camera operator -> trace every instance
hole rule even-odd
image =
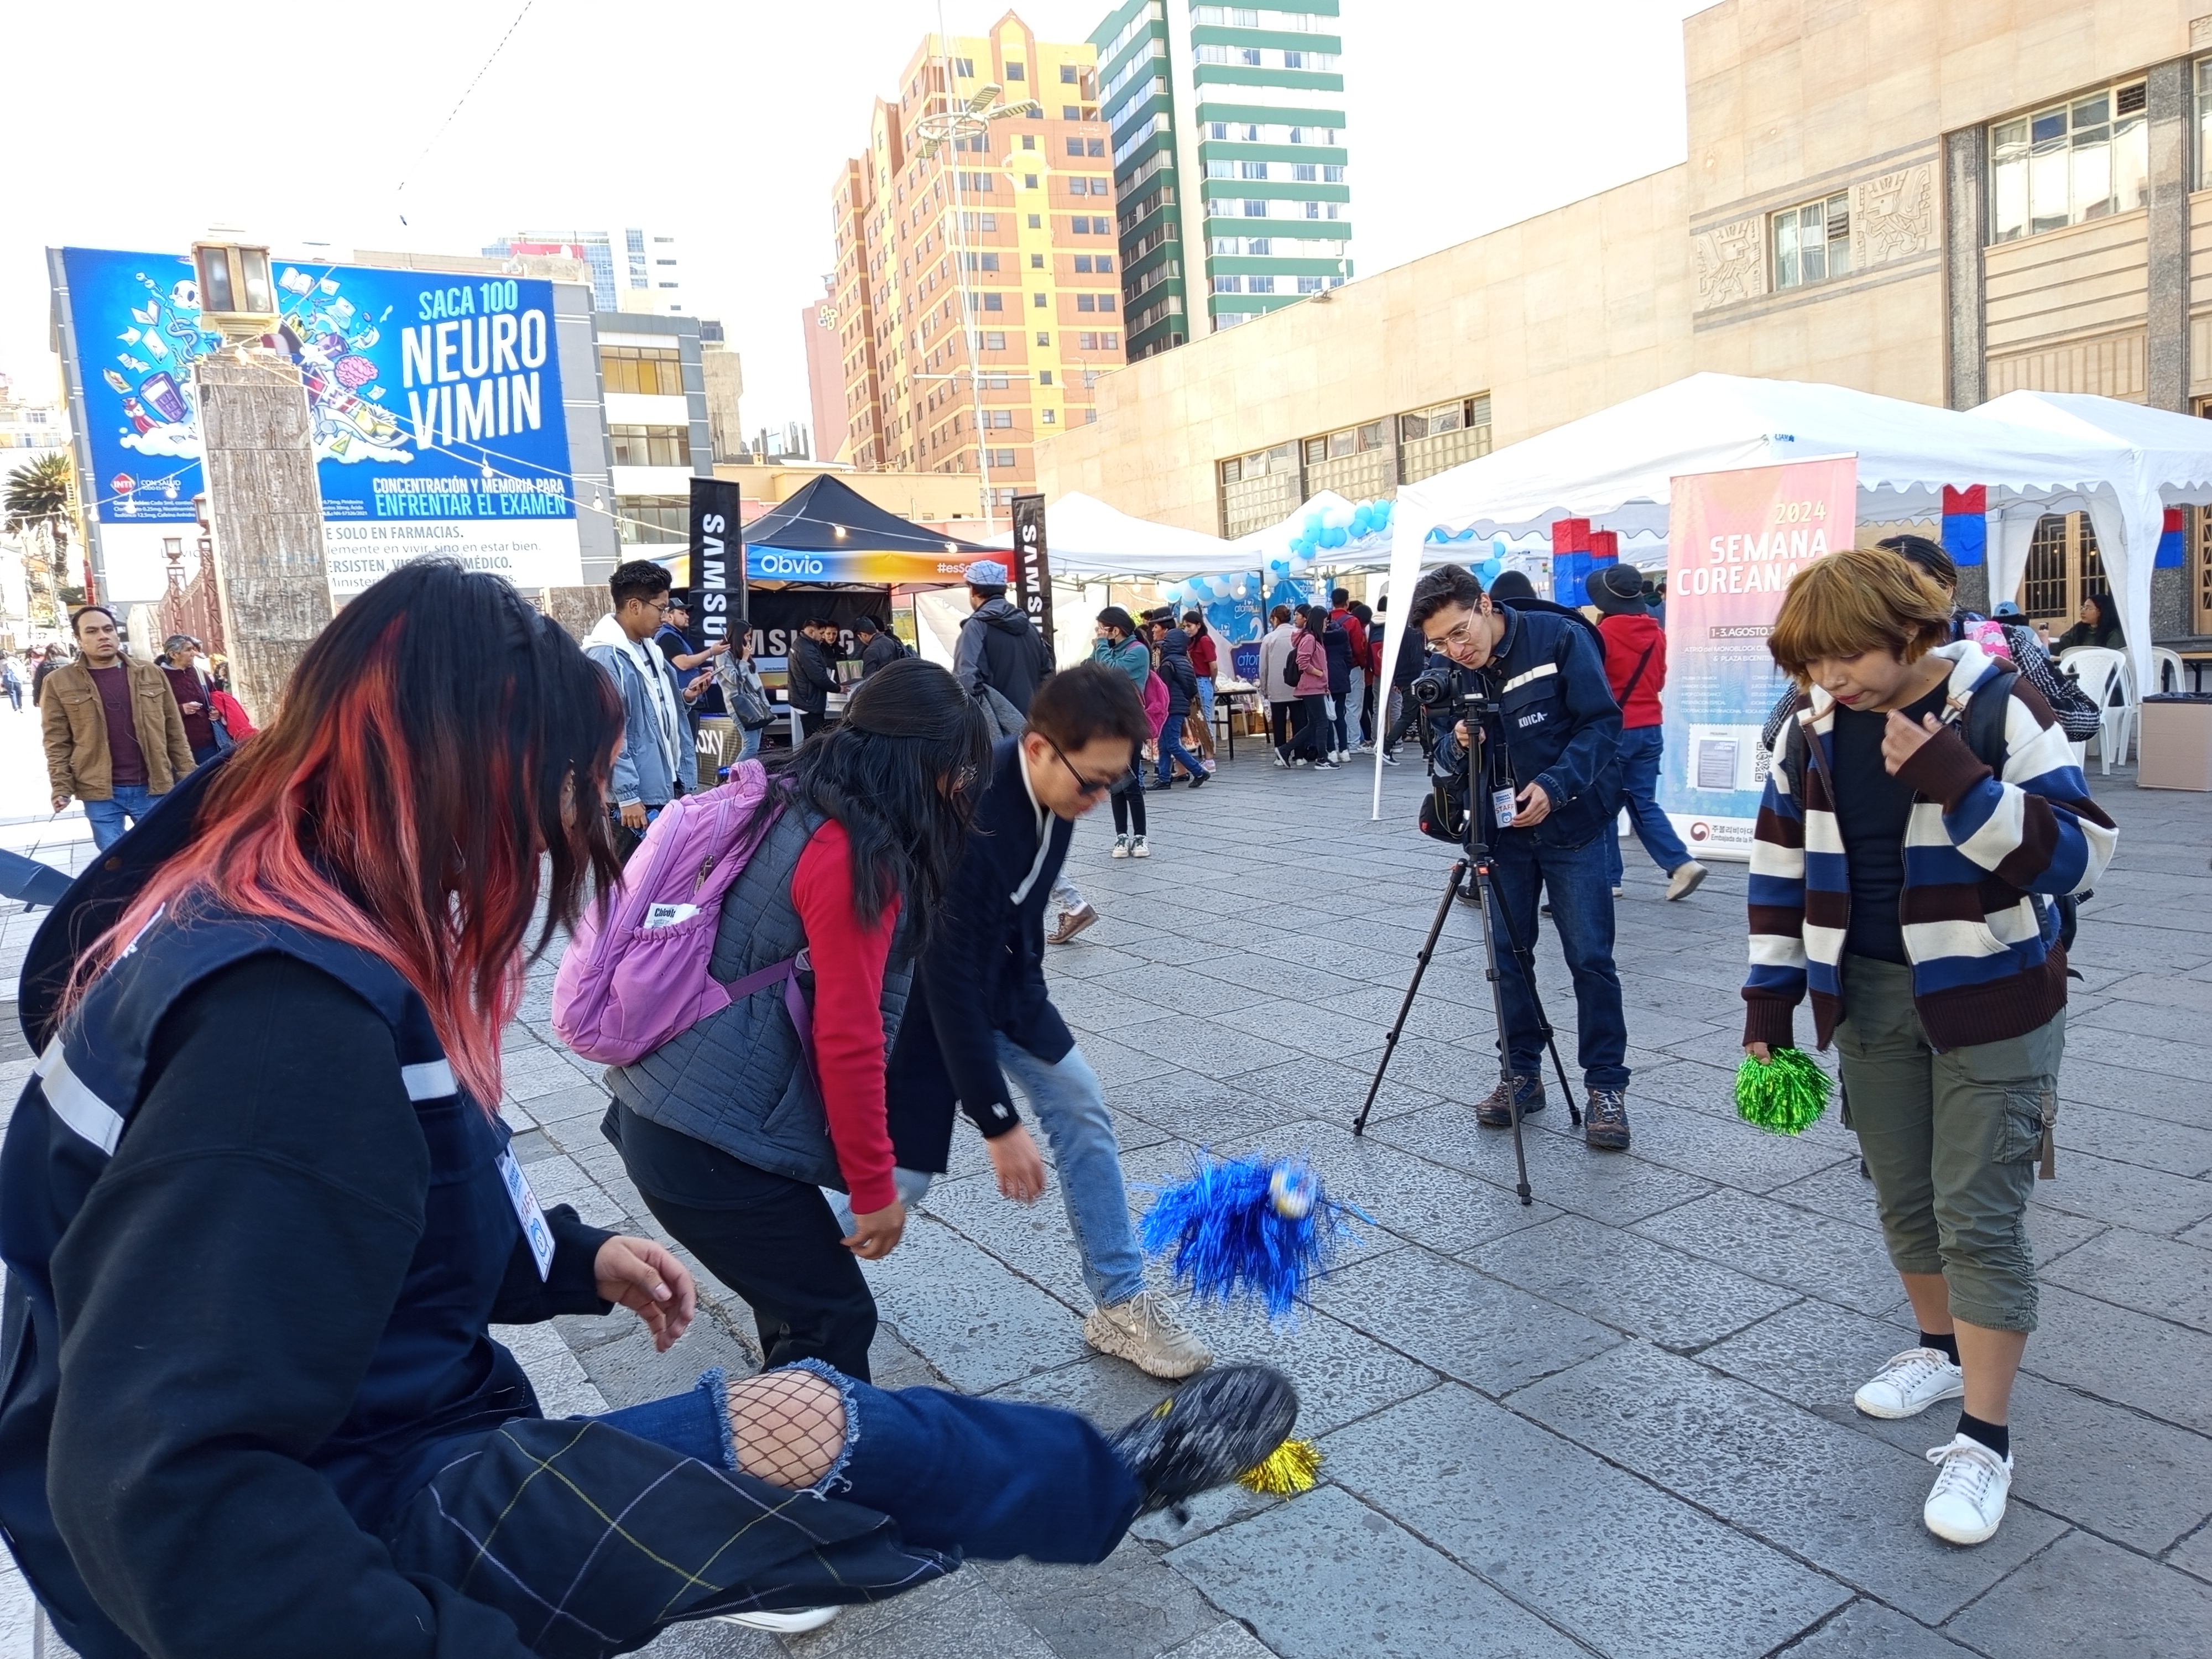
[[[1475,575],[1450,564],[1426,574],[1414,589],[1408,619],[1433,652],[1425,690],[1438,732],[1433,769],[1462,810],[1484,812],[1480,829],[1494,852],[1495,891],[1510,924],[1509,936],[1530,945],[1536,936],[1540,894],[1547,894],[1577,998],[1578,1057],[1587,1086],[1585,1144],[1597,1150],[1626,1150],[1631,1140],[1624,1097],[1629,1079],[1621,988],[1613,959],[1613,916],[1604,839],[1612,835],[1620,793],[1616,751],[1622,720],[1591,631],[1580,619],[1494,605]],[[1510,1075],[1477,1109],[1485,1127],[1510,1127],[1515,1093],[1523,1116],[1545,1107],[1540,1018],[1520,962],[1508,951],[1497,954],[1505,1029],[1501,1035]],[[1466,756],[1476,720],[1484,728],[1471,800],[1459,800],[1467,789]],[[1453,716],[1455,696],[1476,704],[1470,719]]]

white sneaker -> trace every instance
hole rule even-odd
[[[1891,1420],[1911,1418],[1937,1402],[1963,1396],[1963,1376],[1960,1368],[1940,1350],[1917,1346],[1896,1355],[1855,1393],[1854,1404],[1863,1414]]]
[[[1617,884],[1611,889],[1612,897],[1620,898],[1625,896],[1625,886]]]
[[[1273,755],[1273,763],[1275,767],[1287,769],[1290,763],[1279,753]]]
[[[758,1612],[714,1616],[715,1621],[752,1629],[783,1633],[800,1633],[820,1629],[832,1622],[842,1610],[842,1606],[831,1606],[787,1612]]]
[[[1188,1377],[1212,1364],[1213,1356],[1204,1342],[1179,1320],[1158,1293],[1148,1290],[1121,1304],[1096,1308],[1083,1324],[1085,1341],[1099,1351],[1127,1360],[1152,1376],[1170,1381]]]
[[[1694,892],[1709,873],[1706,868],[1693,860],[1679,866],[1670,874],[1665,896],[1666,901],[1672,902],[1686,896]]]
[[[1146,859],[1150,857],[1148,843],[1146,836],[1139,835],[1133,837],[1129,849],[1128,856],[1137,859]]]
[[[1992,1449],[1961,1432],[1948,1444],[1929,1449],[1924,1455],[1939,1468],[1936,1480],[1923,1508],[1923,1520],[1930,1533],[1954,1544],[1973,1545],[1984,1541],[1996,1532],[2005,1513],[2014,1466],[2011,1456],[2000,1457]]]
[[[1126,833],[1117,836],[1110,854],[1111,857],[1117,860],[1127,858],[1130,854],[1131,836]]]

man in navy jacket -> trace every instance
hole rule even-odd
[[[1150,724],[1126,674],[1089,662],[1058,672],[1036,692],[1023,734],[999,741],[962,862],[920,960],[888,1069],[889,1111],[902,1196],[911,1201],[946,1164],[956,1103],[983,1133],[1002,1194],[1032,1203],[1046,1185],[1042,1160],[1012,1104],[1008,1077],[1021,1088],[1050,1140],[1086,1284],[1098,1305],[1084,1323],[1086,1341],[1159,1377],[1186,1377],[1212,1362],[1209,1351],[1145,1285],[1113,1124],[1099,1082],[1049,998],[1043,969],[1045,908],[1078,817],[1095,807],[1130,767],[1133,748],[1151,736]]]
[[[1495,855],[1498,894],[1518,939],[1534,945],[1540,893],[1546,896],[1577,993],[1580,1062],[1587,1085],[1585,1143],[1599,1150],[1626,1150],[1631,1139],[1624,1099],[1630,1077],[1620,984],[1612,956],[1614,925],[1607,851],[1621,794],[1617,751],[1622,721],[1592,629],[1581,618],[1495,605],[1472,573],[1451,564],[1426,574],[1413,590],[1408,620],[1471,691],[1480,688],[1492,708],[1468,810],[1486,814],[1481,824]],[[1498,962],[1508,1075],[1477,1110],[1485,1127],[1510,1127],[1516,1095],[1522,1115],[1543,1109],[1542,1042],[1535,1002],[1517,958],[1501,948]],[[1449,781],[1464,779],[1468,722],[1441,722],[1434,763],[1437,777]]]

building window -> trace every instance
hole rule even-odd
[[[1056,424],[1056,410],[1048,408],[1042,410],[1042,422],[1045,424]]]
[[[1275,277],[1271,275],[1255,275],[1249,277],[1247,292],[1256,294],[1273,294],[1275,290]]]
[[[1236,275],[1218,275],[1212,280],[1212,292],[1218,294],[1235,294],[1243,292],[1243,276]]]
[[[1992,240],[2001,243],[2143,206],[2148,201],[2146,83],[2141,82],[2095,93],[1990,128]],[[2204,70],[2199,65],[2200,123],[2203,119]]]
[[[1398,417],[1399,455],[1398,474],[1401,483],[1417,482],[1491,453],[1491,404],[1488,393],[1484,393],[1405,413]]]
[[[1264,199],[1245,199],[1243,203],[1243,217],[1268,217],[1268,202]]]
[[[1051,386],[1054,383],[1054,372],[1048,369],[1039,372],[1038,382],[1042,386]]]
[[[1036,148],[1036,135],[1024,133],[1021,137],[1021,149],[1024,150],[1034,151]]]
[[[1042,270],[1045,268],[1045,257],[1042,252],[1030,254],[1030,269]]]
[[[679,353],[675,348],[602,346],[599,349],[605,389],[609,392],[637,393],[651,395],[682,395],[684,391]]]
[[[988,350],[1002,350],[1006,349],[1005,332],[999,331],[988,331],[983,333],[982,342],[983,349]]]
[[[996,292],[989,292],[981,295],[981,308],[986,311],[999,311],[1003,309],[1003,296]]]
[[[1073,268],[1078,273],[1090,274],[1092,270],[1092,256],[1079,254],[1073,257]]]
[[[1323,291],[1324,279],[1316,276],[1301,276],[1297,278],[1297,291],[1301,294],[1316,294]]]
[[[1064,84],[1073,84],[1078,82],[1079,72],[1078,66],[1073,64],[1064,64],[1060,66],[1060,80]]]
[[[2039,520],[2033,532],[2018,601],[2023,612],[2032,620],[2051,623],[2058,632],[2073,623],[2086,597],[2107,598],[2110,590],[2100,551],[2086,512],[2045,515]]]
[[[1342,165],[1324,164],[1322,170],[1323,182],[1340,184],[1345,182],[1345,170]]]
[[[1005,65],[1006,77],[1009,82],[1020,82],[1025,79],[1025,65],[1023,62],[1010,60]]]
[[[1234,163],[1227,160],[1211,159],[1206,162],[1206,176],[1209,178],[1227,179],[1234,177]]]
[[[623,544],[686,544],[689,539],[690,502],[687,495],[616,495],[613,501],[618,539]]]
[[[1258,67],[1262,66],[1263,56],[1261,49],[1253,47],[1239,48],[1237,56],[1242,66]]]
[[[614,465],[628,466],[678,466],[689,468],[691,464],[688,428],[672,426],[610,425],[609,431]]]
[[[1240,176],[1245,179],[1265,180],[1268,178],[1268,164],[1263,161],[1246,161],[1240,163]]]
[[[1229,61],[1229,50],[1225,46],[1200,43],[1194,47],[1194,61],[1202,64],[1226,64]]]
[[[961,256],[963,269],[971,271],[997,271],[1000,268],[998,252],[967,252]]]
[[[1318,169],[1316,164],[1293,164],[1292,177],[1294,182],[1316,182],[1318,179]]]
[[[1105,140],[1095,138],[1086,140],[1086,156],[1103,159],[1105,154]]]
[[[1772,216],[1773,284],[1777,289],[1790,289],[1847,275],[1850,268],[1847,195],[1838,194],[1784,210]]]
[[[956,58],[951,60],[953,74],[957,78],[973,78],[975,75],[974,63],[972,59],[964,58]]]
[[[1229,134],[1228,125],[1224,122],[1212,122],[1208,125],[1208,137],[1214,140],[1227,140]]]
[[[1049,346],[1051,343],[1051,337],[1049,331],[1039,331],[1035,335],[1035,343],[1040,347]]]

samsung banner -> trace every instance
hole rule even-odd
[[[1788,682],[1773,663],[1765,645],[1791,577],[1812,561],[1853,543],[1856,531],[1856,459],[1844,457],[1675,477],[1670,486],[1666,629],[1668,653],[1664,700],[1664,749],[1658,799],[1696,857],[1747,860],[1770,758],[1759,742],[1765,718]]]
[[[1015,604],[1026,614],[1047,647],[1048,659],[1053,654],[1052,588],[1046,525],[1045,497],[1041,494],[1014,495],[1011,501],[1014,564],[1010,574],[1013,579]]]
[[[300,368],[308,396],[333,599],[342,602],[405,561],[436,553],[531,588],[581,581],[550,283],[277,260],[271,263],[284,310],[274,342]],[[180,534],[192,544],[193,496],[204,488],[191,364],[222,343],[202,322],[191,264],[185,255],[62,250],[74,385],[95,476],[88,494],[99,528],[109,590],[120,599],[154,599],[165,589],[164,539]]]
[[[746,586],[742,541],[740,486],[735,482],[695,477],[690,482],[690,563],[698,599],[697,618],[705,644],[728,638],[731,621],[746,614]]]

